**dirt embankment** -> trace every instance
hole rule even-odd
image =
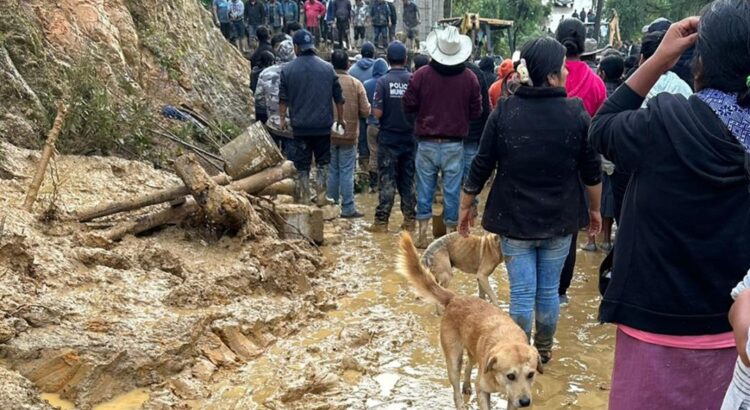
[[[153,390],[146,409],[186,408],[188,401],[208,399],[213,384],[237,372],[242,364],[252,362],[282,339],[299,331],[306,323],[332,307],[330,288],[320,284],[327,281],[327,262],[319,251],[304,241],[282,240],[275,233],[249,241],[226,237],[218,239],[198,227],[171,227],[139,237],[128,236],[122,241],[100,249],[81,245],[82,233],[111,224],[116,218],[107,219],[86,226],[75,222],[40,221],[39,215],[56,216],[96,201],[119,199],[143,192],[167,187],[179,183],[173,174],[153,169],[147,164],[114,158],[61,156],[53,164],[52,176],[46,179],[34,215],[19,210],[37,152],[5,144],[4,178],[0,183],[0,289],[0,355],[3,365],[19,373],[1,371],[0,377],[10,380],[2,408],[39,408],[29,381],[43,392],[58,393],[84,410],[116,395],[142,386]],[[291,387],[287,402],[303,396]]]

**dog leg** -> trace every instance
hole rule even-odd
[[[488,277],[491,272],[487,273],[482,272],[477,274],[477,279],[479,283],[479,287],[488,295],[492,303],[496,306],[500,305],[499,301],[489,282]]]
[[[486,294],[483,289],[481,284],[477,278],[478,292],[478,297],[483,300],[486,300]]]
[[[460,382],[461,370],[463,354],[463,347],[460,343],[455,341],[459,339],[449,337],[445,337],[448,335],[440,334],[447,366],[449,380],[453,389],[454,403],[457,410],[464,410],[465,408],[462,393],[461,395]]]
[[[477,403],[480,410],[491,410],[490,393],[485,392],[480,390],[479,381],[479,377],[477,377],[476,383],[477,399]]]
[[[471,380],[471,375],[473,366],[475,362],[473,357],[469,353],[465,368],[463,386],[462,391],[465,396],[470,396],[472,392]]]

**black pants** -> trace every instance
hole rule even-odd
[[[231,23],[227,22],[220,22],[220,30],[225,39],[229,41],[232,36],[232,27]]]
[[[559,295],[565,295],[571,284],[575,267],[576,259],[576,254],[578,245],[577,234],[574,234],[571,243],[570,250],[562,269],[559,288]]]
[[[378,147],[379,201],[375,214],[375,221],[380,222],[388,222],[395,198],[396,190],[399,194],[401,199],[401,210],[405,220],[416,220],[415,162],[416,148],[416,143],[398,144],[393,145],[380,143]]]
[[[316,136],[295,136],[294,139],[292,160],[298,172],[310,172],[313,157],[317,166],[319,168],[326,166],[330,163],[330,134]]]
[[[365,34],[366,28],[363,26],[355,26],[354,29],[354,37],[355,41],[360,39],[364,40],[365,38]]]
[[[339,46],[344,49],[344,40],[348,41],[349,19],[337,19],[336,22]]]

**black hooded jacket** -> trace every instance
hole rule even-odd
[[[478,119],[470,121],[468,134],[465,140],[478,143],[480,139],[490,113],[488,90],[490,85],[487,85],[485,77],[481,69],[473,63],[467,63],[466,67],[476,75],[480,85],[482,100],[482,115]]]
[[[731,331],[727,316],[732,301],[729,293],[750,267],[750,179],[746,166],[749,156],[712,110],[695,95],[688,98],[664,93],[650,100],[647,109],[638,109],[644,100],[629,87],[623,84],[604,105],[593,120],[590,135],[594,147],[621,170],[632,174],[624,199],[611,280],[600,308],[601,320],[621,324],[648,332],[672,335],[706,335]]]

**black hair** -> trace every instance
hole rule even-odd
[[[270,37],[270,33],[268,29],[264,26],[259,26],[256,31],[256,35],[258,39],[259,42],[266,42],[268,41]]]
[[[556,40],[565,47],[567,56],[577,57],[585,51],[586,30],[584,25],[580,20],[571,18],[562,21],[558,26],[556,33]]]
[[[738,103],[744,107],[750,107],[750,89],[747,83],[750,72],[750,10],[750,3],[746,0],[717,0],[705,7],[702,11],[695,54],[695,62],[694,66],[697,88],[711,88],[730,93],[738,93]]]
[[[558,41],[549,37],[541,37],[525,43],[521,50],[521,58],[525,60],[529,75],[535,87],[545,86],[549,86],[548,79],[548,75],[559,75],[566,55],[566,48],[561,45]]]
[[[415,71],[424,66],[429,64],[430,60],[430,57],[424,54],[418,54],[413,57],[414,66],[414,71]]]
[[[283,33],[289,35],[294,31],[298,31],[302,29],[301,23],[294,21],[293,22],[289,22],[285,24],[283,29]]]
[[[266,50],[266,51],[261,52],[260,56],[259,57],[259,67],[265,68],[273,65],[275,61],[275,55],[271,52]]]
[[[275,49],[277,45],[287,39],[285,34],[277,34],[273,36],[271,40],[271,47]]]
[[[653,56],[661,43],[666,33],[665,31],[653,31],[655,32],[650,32],[645,35],[644,36],[641,43],[641,54],[644,60],[646,60]]]
[[[621,79],[625,71],[625,67],[624,60],[619,54],[613,54],[603,58],[600,62],[599,66],[602,71],[605,75],[607,80],[617,80]]]
[[[639,63],[637,56],[633,55],[629,55],[624,61],[624,63],[626,71],[627,71],[636,67]]]
[[[366,49],[364,46],[361,49],[361,53],[362,58],[374,58],[374,55],[375,51],[374,46],[372,46]]]
[[[335,49],[331,55],[331,62],[334,68],[340,70],[347,70],[349,63],[348,58],[348,54],[344,50],[340,49]]]

